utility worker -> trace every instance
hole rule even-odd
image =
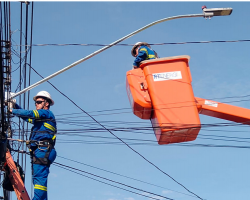
[[[153,59],[158,58],[157,53],[153,50],[151,48],[149,44],[145,42],[137,42],[133,47],[131,51],[132,56],[137,58],[134,60],[133,67],[134,68],[138,68],[141,62],[145,60]]]
[[[31,159],[32,167],[32,175],[34,187],[34,196],[33,200],[47,200],[47,180],[49,172],[49,168],[51,164],[52,164],[56,157],[56,152],[54,148],[55,144],[56,133],[57,129],[54,114],[49,110],[50,106],[54,105],[54,102],[50,95],[47,91],[39,91],[33,99],[35,102],[36,110],[27,110],[21,109],[21,107],[12,101],[14,109],[10,110],[11,113],[34,125],[31,130],[30,140],[28,143],[30,150]]]

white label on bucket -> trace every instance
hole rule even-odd
[[[205,105],[216,107],[218,107],[218,103],[206,100],[205,101]]]
[[[171,72],[159,73],[152,74],[153,76],[154,81],[162,81],[169,80],[182,79],[182,76],[181,71],[175,71]]]

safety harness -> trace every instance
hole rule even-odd
[[[31,150],[31,155],[32,159],[31,159],[34,165],[35,164],[49,165],[52,163],[50,163],[48,158],[52,149],[54,148],[55,144],[55,138],[53,141],[53,139],[55,136],[55,134],[53,138],[49,140],[45,140],[36,142],[36,145],[38,145],[34,148],[36,149],[32,148],[33,150],[29,149]],[[33,153],[37,148],[43,151],[46,151],[45,156],[42,158],[37,158]],[[46,149],[42,149],[41,147],[47,147]]]
[[[35,141],[36,146],[30,146],[30,141],[29,143],[25,143],[28,145],[30,151],[30,155],[32,163],[33,164],[49,165],[48,166],[52,163],[50,163],[48,158],[52,149],[54,148],[56,140],[56,134],[55,136],[56,130],[56,128],[49,124],[45,122],[44,121],[44,126],[53,131],[53,137],[50,139],[46,139],[39,141]],[[45,156],[42,158],[37,158],[34,154],[34,152],[37,148],[42,151],[46,151]],[[31,142],[31,137],[35,134],[32,127],[30,136],[30,140]],[[46,149],[42,148],[44,147],[48,147]]]

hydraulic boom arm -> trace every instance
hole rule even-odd
[[[8,165],[9,169],[9,178],[11,182],[15,192],[18,199],[19,200],[30,200],[29,196],[26,190],[23,182],[15,164],[9,151],[7,151],[6,154],[6,164]]]
[[[248,109],[223,103],[213,101],[204,99],[197,97],[195,97],[197,105],[198,110],[200,114],[204,114],[205,115],[223,119],[236,122],[250,125],[250,109]]]

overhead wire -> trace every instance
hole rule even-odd
[[[153,128],[161,128],[157,126],[151,127],[153,126],[148,126],[148,124],[142,125],[145,123],[140,123],[136,124],[131,122],[128,123],[123,121],[100,121],[107,128],[108,126],[110,131],[123,132],[127,132],[135,134],[153,134],[152,132]],[[98,136],[94,136],[82,135],[84,133],[88,132],[88,133],[92,132],[93,133],[103,132],[107,131],[105,129],[96,127],[91,125],[91,124],[95,125],[96,123],[85,120],[79,121],[79,120],[75,123],[65,123],[70,120],[61,121],[59,120],[58,119],[59,123],[60,123],[77,126],[78,125],[84,128],[64,129],[58,129],[58,130],[57,134],[62,135],[66,135],[71,134],[69,135],[73,136],[92,137],[107,138],[109,137]],[[220,136],[220,138],[217,137],[219,136],[211,135],[199,134],[198,137],[199,139],[212,140],[224,141],[233,142],[248,143],[247,139],[249,139],[250,138],[230,137]],[[211,131],[219,131],[223,132],[223,130],[213,130],[207,128],[220,127],[229,127],[227,126],[234,127],[240,126],[243,127],[248,127],[243,124],[234,123],[230,122],[231,123],[219,123],[205,124],[201,124],[202,130]],[[131,123],[135,125],[133,126],[128,126],[124,127],[124,125],[127,125]],[[182,124],[178,124],[178,128],[181,128]],[[246,133],[248,131],[238,131],[238,132]],[[127,138],[120,138],[125,140],[127,140],[125,139],[131,140]],[[171,124],[171,129],[174,125],[175,124]],[[237,132],[237,131],[237,130],[233,131],[230,132]],[[195,125],[192,126],[198,126],[199,124]],[[83,125],[85,124],[89,124],[89,126],[87,125]],[[161,127],[163,128],[167,128],[167,126],[165,127]],[[148,133],[144,132],[148,130]],[[190,137],[193,134],[189,134]],[[115,125],[111,124],[115,123]],[[111,123],[110,125],[108,124]],[[121,127],[118,126],[123,126]],[[136,139],[131,139],[134,140]]]
[[[206,43],[219,42],[235,42],[237,41],[203,41],[198,43]],[[184,44],[184,43],[160,43],[162,44],[150,44],[153,45],[158,45],[173,44]],[[191,43],[196,43],[198,42],[185,42],[185,45],[186,44]],[[243,42],[243,40],[241,41],[239,40],[236,42]],[[246,43],[246,41],[249,42],[250,40],[244,40]],[[32,45],[32,43],[30,46],[35,46],[37,45]],[[27,44],[24,46],[28,46]],[[109,129],[104,129],[107,130]],[[120,129],[119,131],[121,131]],[[31,67],[30,68],[31,70]],[[25,102],[25,99],[24,100]]]
[[[159,128],[159,126],[153,125],[155,126],[149,125],[149,123],[145,121],[145,122],[118,121],[110,120],[105,120],[100,122],[103,123],[111,130],[115,131],[119,131],[144,130],[152,130],[152,128]],[[162,127],[167,128],[182,128],[197,127],[201,125],[202,129],[206,130],[206,128],[217,127],[229,127],[227,126],[233,127],[238,126],[247,127],[249,126],[248,122],[237,123],[235,122],[222,122],[224,123],[220,123],[192,124],[171,123],[166,123],[162,124]],[[80,118],[78,115],[77,119],[78,118],[77,120],[70,120],[70,116],[67,120],[67,118],[57,118],[57,122],[60,123],[71,125],[84,127],[86,129],[81,129],[82,131],[84,130],[91,131],[102,130],[106,130],[102,128],[95,127],[96,123],[92,121],[82,119],[78,119]],[[124,125],[131,125],[128,127],[124,127]],[[119,127],[120,124],[123,127]],[[247,132],[245,131],[240,131],[243,132]],[[231,132],[231,130],[228,131]]]
[[[4,143],[8,146],[8,143],[3,142],[8,134],[7,130],[9,127],[9,119],[7,115],[6,116],[7,107],[5,104],[5,98],[9,96],[8,95],[11,90],[11,84],[9,84],[10,73],[11,67],[10,60],[11,56],[10,49],[10,33],[9,35],[10,27],[10,3],[8,2],[0,2],[0,47],[1,51],[0,60],[0,101],[1,106],[0,111],[0,131],[2,143],[1,147],[5,147]],[[10,193],[10,192],[4,189],[3,190],[3,195],[1,195],[5,200],[9,199]],[[1,153],[1,168],[3,168],[5,159],[3,156],[5,152],[4,153],[4,148],[1,148],[2,152]],[[0,181],[2,185],[2,180],[3,172],[1,172],[0,175]]]
[[[245,138],[244,141],[229,139],[223,139],[219,138],[221,139],[211,138],[205,138],[209,136],[205,136],[203,139],[200,135],[199,138],[199,139],[206,140],[211,140],[218,141],[229,142],[246,143],[250,143],[250,141],[246,141],[245,142]],[[133,141],[144,142],[148,142],[157,143],[157,141],[155,140],[136,139],[132,138],[120,138],[123,139],[125,141]],[[82,137],[92,138],[105,139],[113,140],[114,139],[110,137],[98,136],[86,135],[82,135]],[[68,140],[58,139],[58,141],[66,141],[63,143],[81,143],[81,141],[79,140]],[[192,136],[191,134],[190,138]],[[249,138],[247,139],[249,140]],[[174,139],[174,136],[173,137]]]
[[[197,198],[202,199],[202,198],[190,190],[182,184],[176,180],[171,176],[169,174],[162,170],[157,166],[153,163],[147,159],[141,154],[130,146],[125,142],[122,140],[117,136],[100,123],[93,117],[79,106],[72,100],[66,95],[63,93],[51,83],[48,80],[47,82],[61,94],[65,97],[70,101],[84,113],[88,115],[89,117],[103,128],[105,129],[115,137],[123,143],[134,152],[137,154],[146,161],[153,166],[158,170],[167,176],[175,182],[182,187],[187,191],[196,196]],[[31,66],[31,67],[35,73],[37,73],[40,77],[45,78],[42,76]]]
[[[80,164],[86,166],[96,169],[106,172],[119,176],[123,177],[136,181],[147,184],[153,186],[158,187],[164,189],[165,189],[178,193],[193,197],[192,195],[180,192],[167,188],[165,188],[161,186],[147,182],[137,179],[127,176],[117,173],[107,170],[97,167],[81,162],[61,156],[57,155],[59,156],[56,156],[66,160]]]
[[[19,62],[19,82],[17,87],[15,91],[15,92],[19,90],[20,92],[21,90],[23,78],[22,80],[22,58],[21,60],[22,56],[22,38],[23,18],[22,13],[23,15],[23,10],[22,3],[20,3],[20,30],[19,41],[20,45],[19,49],[20,53]],[[21,138],[21,130],[24,130],[20,128],[21,124],[21,120],[19,117],[18,122],[19,120],[19,125],[18,138]],[[19,163],[19,151],[17,154],[17,163]],[[21,96],[19,99],[19,105],[21,105],[22,101]]]
[[[25,11],[25,30],[24,41],[25,45],[24,47],[25,51],[24,56],[23,75],[23,88],[26,88],[27,86],[27,67],[26,63],[27,63],[28,52],[25,50],[27,50],[28,38],[28,12],[29,14],[28,7],[29,9],[28,4],[26,4]],[[28,128],[28,124],[26,122],[26,128],[23,126],[21,134],[21,138],[22,140],[24,139],[25,131],[26,130],[27,132]],[[24,93],[23,96],[23,109],[26,109],[26,93]],[[24,167],[24,156],[22,153],[21,160],[21,166]],[[23,151],[24,149],[24,145],[22,142],[20,147]],[[26,162],[26,159],[25,160]],[[18,163],[18,160],[17,161]],[[26,163],[25,164],[26,166]]]
[[[223,40],[205,41],[197,41],[179,42],[174,42],[156,43],[150,43],[148,44],[154,46],[168,45],[172,45],[189,44],[198,44],[215,43],[229,43],[246,42],[250,42],[250,40],[248,39],[245,39],[241,40]],[[34,44],[31,46],[109,46],[109,44],[83,44],[77,43],[59,44],[52,43],[50,44]],[[134,46],[134,44],[117,44],[114,46]]]
[[[155,109],[153,108],[151,109],[152,111],[157,110],[163,110],[177,108],[194,107],[196,107],[197,106],[192,103],[196,103],[197,102],[189,102],[191,103],[193,104],[183,106],[171,106],[169,105],[173,104],[188,103],[186,102],[177,102],[175,103],[170,103],[166,106],[169,106],[164,108],[165,107]],[[111,115],[120,114],[131,113],[131,108],[123,108],[118,110],[128,110],[130,111],[118,112],[110,113],[94,114],[91,116],[98,116],[109,115],[113,114]],[[216,102],[213,100],[208,100],[214,102],[214,103],[223,104],[228,103],[232,103],[247,102],[245,101],[249,102],[250,100],[250,99],[246,99],[244,100],[240,100],[228,101],[220,102]],[[93,111],[89,113],[99,112],[98,113],[103,112],[101,111]],[[60,114],[63,115],[69,115],[67,114]],[[163,106],[164,106],[164,104],[160,105]],[[79,113],[77,114],[82,114],[83,113]],[[136,111],[134,112],[138,112],[140,111]],[[74,118],[72,116],[70,117]],[[116,110],[118,109],[113,109]],[[112,111],[111,109],[110,111]],[[74,113],[76,114],[78,113]],[[69,114],[71,115],[73,114]],[[84,117],[83,115],[82,117]],[[85,117],[87,117],[86,115]]]
[[[1,49],[0,62],[1,66],[0,71],[0,101],[1,105],[0,109],[1,113],[0,111],[1,116],[0,119],[1,119],[0,126],[1,135],[4,136],[4,127],[5,125],[4,118],[5,120],[4,116],[5,118],[4,111],[4,84],[3,77],[4,79],[3,74],[3,69],[2,65],[3,65],[2,45],[1,43]],[[2,15],[2,5],[0,1],[0,22],[2,26],[2,20],[3,22]],[[4,37],[2,31],[3,33],[3,28],[4,27],[0,26],[0,38],[1,42],[3,38]]]
[[[219,41],[219,42],[223,42],[221,41]],[[160,44],[155,44],[158,45]],[[202,43],[204,43],[203,41]],[[166,44],[165,42],[164,44]],[[207,42],[208,42],[208,41],[207,40]],[[211,41],[210,40],[210,42],[211,42]],[[163,44],[163,43],[162,42],[162,44]],[[26,44],[26,46],[27,46],[27,45]],[[34,46],[34,45],[33,44],[33,46]],[[218,42],[218,41],[217,41],[217,42]]]
[[[32,58],[32,47],[33,31],[33,14],[34,2],[31,2],[31,19],[30,38],[30,47],[28,51],[26,47],[26,54],[27,56],[29,52],[29,64],[31,64]],[[31,82],[31,69],[29,66],[28,73],[28,86],[30,86]],[[28,91],[27,100],[27,108],[29,111],[30,99],[30,91]],[[26,20],[27,20],[28,20],[28,5],[30,4],[26,4]],[[25,134],[25,131],[22,139],[24,139],[28,140],[28,133],[26,132]],[[26,166],[27,158],[25,155],[25,164],[24,171],[26,171]],[[28,130],[28,123],[26,123],[26,130]],[[25,42],[27,45],[27,40],[28,38],[26,34],[26,42]],[[25,63],[27,62],[27,58],[26,56]],[[29,26],[28,25],[27,21],[26,22],[27,26]],[[24,151],[24,147],[23,145],[23,149]],[[26,69],[26,66],[25,67]]]
[[[69,140],[57,139],[58,143],[62,143],[73,144],[77,143],[80,144],[109,144],[122,145],[122,143],[118,142],[114,142],[108,141],[111,140],[109,139],[114,140],[114,138],[100,136],[86,135],[79,135],[72,133],[73,131],[68,133],[71,137],[74,136],[88,137],[98,139],[102,139],[101,141],[97,141],[97,140],[92,141],[86,140],[88,141],[82,140],[78,140],[80,139],[74,140]],[[155,140],[149,140],[130,138],[120,138],[124,140],[124,141],[128,141],[127,143],[130,145],[150,145],[159,146]],[[222,145],[208,144],[204,144],[190,143],[190,141],[188,147],[192,146],[211,147],[218,147],[237,148],[243,148],[245,149],[250,148],[250,146],[246,146],[226,145]],[[249,143],[249,141],[244,141],[223,139],[209,138],[202,138],[199,136],[198,135],[199,140],[211,140],[216,141],[231,142],[238,143],[236,142],[243,143]],[[175,144],[168,144],[168,146],[175,146]],[[107,139],[109,140],[107,141],[103,141],[103,139]],[[238,138],[243,140],[245,138]],[[65,133],[61,135],[66,135]],[[207,136],[205,135],[205,137],[209,137]],[[217,137],[215,136],[213,135],[213,137]],[[228,137],[223,136],[226,138]],[[231,137],[234,138],[236,137]],[[178,143],[177,146],[179,145]]]
[[[33,17],[33,1],[31,10],[29,10],[29,2],[24,2],[20,2],[20,24],[19,32],[20,30],[19,39],[19,53],[17,48],[13,48],[13,46],[18,46],[12,44],[11,49],[12,47],[12,54],[16,56],[20,60],[16,64],[12,56],[11,62],[19,66],[16,69],[12,70],[11,74],[19,69],[19,81],[15,92],[22,89],[22,87],[27,88],[27,82],[30,86],[30,75],[31,69],[27,70],[27,62],[31,63],[31,58],[32,42]],[[14,131],[13,136],[22,139],[22,140],[27,139],[28,129],[28,124],[22,122],[19,117],[18,127],[20,128],[15,130],[11,129]],[[26,171],[27,157],[23,155],[19,158],[19,151],[17,151],[17,163],[21,163],[20,164],[25,172]],[[30,98],[26,99],[26,94],[19,97],[19,104],[25,109],[29,108],[29,99]],[[12,141],[11,148],[15,148],[23,152],[25,147],[23,143],[17,143],[17,141]],[[30,45],[28,43],[29,32],[31,32]],[[12,43],[17,43],[12,38]],[[31,23],[29,14],[31,11]],[[12,121],[12,124],[15,125],[15,121]],[[24,10],[23,3],[26,5]],[[29,28],[29,23],[31,25]],[[14,33],[13,31],[11,37]],[[29,98],[29,93],[28,96]]]
[[[113,140],[115,139],[111,137],[96,135],[98,136],[93,135],[93,133],[100,133],[99,129],[68,129],[59,129],[57,134],[63,136],[70,135],[71,137],[75,136],[89,138],[102,139],[109,140]],[[245,143],[249,143],[250,138],[244,137],[232,137],[219,135],[214,135],[208,134],[210,135],[204,134],[199,134],[197,139],[202,140],[222,141],[224,142]],[[118,133],[121,132],[119,133],[127,132],[133,134],[135,137],[135,134],[139,134],[158,135],[151,132],[153,130],[150,126],[147,130],[152,130],[146,134],[145,129],[141,132],[141,128],[135,128],[137,129],[131,128],[132,129],[126,128],[126,131],[118,130]],[[147,140],[139,138],[127,138],[121,137],[122,140],[130,141],[143,142],[148,142],[146,143],[151,142],[156,143],[156,141],[151,139],[152,140]],[[77,141],[71,140],[67,140],[68,142],[66,143],[74,143]],[[91,133],[92,131],[92,135],[87,135],[84,133]],[[186,137],[194,137],[192,136],[194,135],[190,134]],[[109,129],[109,130],[117,132],[115,129]],[[63,140],[59,139],[58,138],[58,142],[61,141],[63,142]],[[80,139],[78,139],[77,143],[79,143],[83,142],[78,140]],[[223,132],[223,130],[214,130],[217,131]],[[242,133],[247,133],[247,131],[246,131]],[[106,130],[102,130],[102,132],[104,131]]]
[[[199,134],[197,139],[202,140],[206,140],[221,141],[225,142],[244,143],[249,143],[250,138],[244,137],[236,137],[220,136],[214,135],[208,134],[210,135],[203,134]],[[85,135],[87,134],[81,135],[84,133],[88,133],[92,132],[91,130],[79,129],[76,129],[72,130],[58,130],[58,134],[61,135],[65,135],[86,137],[93,138],[104,139],[113,140],[113,139],[109,137],[103,136]],[[121,137],[122,140],[130,141],[147,142],[157,142],[154,140],[149,140],[134,138],[127,138]],[[158,135],[151,132],[147,133],[145,133],[145,129],[143,132],[134,132],[133,129],[131,130],[124,130],[126,131],[133,134],[135,137],[135,134],[141,134]],[[189,134],[185,137],[193,137],[193,134]],[[112,131],[114,131],[114,129],[109,129]],[[92,134],[96,132],[98,131],[94,131]],[[135,130],[141,130],[139,129],[141,128],[137,129]],[[152,128],[148,130],[151,130],[152,132]],[[219,130],[222,132],[223,132],[223,130]],[[178,137],[179,135],[177,134],[176,136]],[[164,135],[164,134],[165,133],[161,134]],[[196,136],[195,133],[194,136]],[[73,139],[72,142],[74,142]]]
[[[250,146],[246,146],[228,145],[224,145],[206,144],[194,143],[190,144],[190,142],[186,144],[184,143],[180,143],[168,144],[168,146],[173,146],[190,147],[201,147],[218,148],[225,148],[242,149],[250,149]],[[120,142],[99,142],[95,140],[96,141],[83,141],[80,143],[85,145],[87,144],[94,145],[124,145]],[[159,146],[159,144],[155,143],[157,142],[151,143],[132,143],[130,141],[129,145],[133,146],[137,146],[141,145],[145,146]],[[71,144],[69,143],[68,143],[66,144]],[[73,144],[75,144],[74,142]]]
[[[128,191],[128,192],[132,193],[149,198],[158,200],[162,199],[166,199],[173,200],[175,199],[170,198],[157,194],[135,187],[116,181],[98,175],[85,171],[79,169],[66,165],[56,162],[54,162],[53,165],[72,172],[77,174],[88,178],[111,186],[114,187],[118,188],[122,190]],[[106,182],[96,179],[97,178],[114,183],[120,185],[127,187],[131,189],[137,190],[144,193],[144,194],[132,191],[115,185],[110,184]],[[22,153],[26,154],[30,154],[30,153],[23,150],[12,149],[13,151]],[[88,176],[80,173],[84,173],[90,175]],[[148,196],[145,194],[152,195],[154,196]],[[93,176],[93,177],[91,177],[89,176]],[[92,178],[94,177],[97,177],[95,178]],[[25,141],[20,141],[23,142]],[[155,198],[158,197],[160,198]]]
[[[85,175],[72,170],[65,167],[61,165],[57,165],[55,162],[55,166],[59,167],[61,168],[72,172],[85,177],[96,181],[99,182],[100,182],[107,185],[118,188],[122,190],[128,191],[128,192],[136,194],[140,196],[143,196],[148,198],[153,199],[159,200],[163,198],[161,197],[162,198],[157,198],[150,196],[149,196],[136,192],[123,188],[119,187],[120,186],[113,185],[109,183],[107,183],[103,181],[101,181],[99,180]],[[158,194],[157,196],[159,196]],[[169,197],[168,199],[170,199]]]
[[[57,166],[59,165],[60,166],[71,169],[77,171],[93,176],[98,178],[103,179],[107,181],[121,185],[132,189],[137,190],[141,192],[143,192],[153,195],[160,197],[162,200],[162,198],[172,200],[174,199],[170,198],[157,194],[134,187],[130,185],[125,184],[120,182],[109,179],[95,174],[87,172],[83,170],[66,165],[56,162],[52,163]]]
[[[101,129],[97,128],[88,129],[82,128],[84,129],[78,129],[74,128],[74,130],[70,129],[71,130],[63,129],[59,129],[57,134],[62,135],[78,136],[85,137],[113,140],[110,137],[87,135],[86,134],[82,135],[84,133],[88,133],[92,132],[92,134],[96,132],[100,132]],[[237,137],[219,136],[213,135],[199,134],[197,139],[204,140],[222,141],[224,142],[245,143],[249,143],[249,138],[245,137],[243,138]],[[119,132],[126,132],[136,134],[146,134],[155,135],[152,133],[153,127],[147,127],[143,126],[145,127],[129,127],[123,128],[117,127],[109,128],[109,130]],[[156,141],[150,140],[127,138],[121,137],[122,140],[132,141],[145,142],[155,142],[156,144]],[[220,126],[225,127],[230,125],[231,126],[238,126],[238,124],[234,124],[230,123],[231,124],[226,124],[222,123],[224,124],[217,124],[216,127]],[[212,124],[210,125],[206,124],[207,129],[208,127],[212,128],[216,125]],[[151,132],[148,133],[144,132],[147,130]],[[190,134],[188,136],[192,137],[194,135]],[[122,126],[127,124],[123,122]],[[223,130],[216,130],[219,131],[223,132]],[[102,132],[107,130],[105,130],[103,128]],[[246,134],[247,131],[242,132]],[[74,143],[76,142],[74,141],[70,141]],[[104,125],[107,126],[107,124]]]

